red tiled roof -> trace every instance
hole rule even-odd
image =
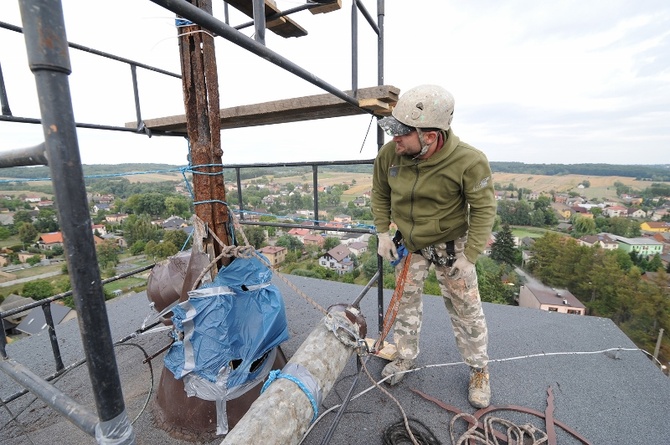
[[[60,232],[51,232],[53,233],[48,233],[40,235],[40,240],[45,244],[63,243],[62,233]]]

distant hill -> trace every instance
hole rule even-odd
[[[624,165],[602,164],[526,164],[518,162],[491,162],[491,167],[495,175],[508,174],[519,174],[554,177],[574,175],[588,177],[618,177],[629,178],[639,181],[670,182],[670,165]],[[83,165],[84,177],[89,178],[125,176],[132,182],[148,182],[181,180],[183,166],[148,163],[127,163],[125,164],[105,164]],[[265,176],[277,178],[282,177],[290,177],[311,174],[311,166],[289,166],[280,168],[274,167],[252,167],[240,169],[240,175],[243,180]],[[28,181],[50,178],[49,167],[38,166],[36,167],[17,167],[2,169],[0,173],[0,189],[3,189],[2,182],[6,184],[13,179]],[[318,170],[323,173],[332,173],[341,172],[371,174],[371,165],[346,165],[321,165]],[[224,168],[225,181],[235,181],[237,171],[233,168]]]
[[[528,164],[517,162],[491,162],[491,168],[496,173],[514,173],[553,176],[560,175],[610,176],[628,177],[643,180],[663,182],[670,182],[670,165],[624,165],[602,164]]]

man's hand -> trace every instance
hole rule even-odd
[[[377,234],[378,240],[378,254],[383,258],[389,261],[398,260],[398,255],[397,250],[388,232],[387,232]]]
[[[455,261],[452,266],[450,271],[449,276],[454,279],[461,279],[466,277],[475,272],[475,264],[469,261],[463,253],[458,253]]]

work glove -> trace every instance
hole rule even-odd
[[[470,261],[465,255],[466,254],[462,253],[457,254],[456,259],[453,264],[449,273],[450,277],[456,280],[458,279],[462,279],[467,277],[475,272],[475,264]]]
[[[387,231],[382,233],[377,233],[378,241],[378,254],[383,258],[389,261],[398,260],[398,255],[396,247]]]

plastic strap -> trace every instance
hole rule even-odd
[[[316,387],[316,382],[311,374],[308,370],[300,365],[288,363],[284,368],[284,370],[289,372],[283,373],[279,370],[275,370],[271,371],[261,390],[261,395],[271,383],[276,380],[282,378],[292,381],[304,392],[311,404],[314,413],[311,422],[315,421],[318,415],[318,410],[319,402],[316,400],[321,398],[320,390],[318,388],[314,388],[314,394],[307,386],[304,382],[290,372],[301,374],[311,380]]]

